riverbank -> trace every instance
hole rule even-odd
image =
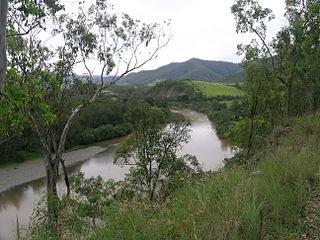
[[[30,160],[20,164],[15,167],[11,166],[0,168],[0,193],[5,191],[16,186],[38,179],[45,177],[45,171],[42,157],[41,159]],[[105,147],[97,146],[91,146],[89,147],[69,152],[63,154],[63,158],[65,159],[66,167],[72,166],[73,165],[84,161],[89,159],[95,155],[105,150]]]

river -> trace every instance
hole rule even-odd
[[[230,147],[218,138],[212,125],[206,115],[194,111],[186,110],[180,112],[191,121],[191,140],[185,144],[183,148],[179,154],[191,154],[196,156],[205,171],[216,170],[222,167],[224,158],[228,158],[233,155]],[[45,190],[45,179],[39,179],[13,188],[0,194],[0,240],[10,240],[15,238],[15,233],[17,218],[22,226],[27,226],[31,215],[33,208]],[[80,171],[84,173],[86,177],[101,175],[103,178],[108,179],[112,178],[116,180],[122,180],[129,167],[120,167],[113,164],[113,154],[116,144],[106,145],[106,150],[85,161],[68,168],[70,174],[79,172]],[[62,182],[59,181],[60,189],[64,189]]]

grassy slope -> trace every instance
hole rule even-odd
[[[190,84],[200,91],[207,97],[226,96],[240,96],[242,95],[241,91],[236,88],[223,84],[209,82],[197,81],[192,81]]]
[[[284,131],[279,131],[272,145],[266,148],[266,154],[261,159],[256,168],[249,171],[241,168],[225,169],[218,172],[209,174],[198,179],[193,179],[186,183],[185,187],[176,192],[173,199],[167,203],[151,207],[146,204],[131,202],[123,206],[112,206],[107,209],[107,216],[104,227],[97,231],[94,239],[179,239],[183,240],[192,239],[250,239],[254,240],[261,239],[302,239],[302,231],[307,237],[303,239],[318,239],[316,238],[308,238],[308,233],[315,236],[320,236],[320,225],[306,226],[303,217],[307,203],[320,185],[319,167],[320,163],[320,150],[319,146],[320,130],[320,115],[315,118],[310,117],[293,120],[289,127]],[[261,174],[253,175],[252,171],[261,170]],[[319,224],[319,217],[314,224]]]

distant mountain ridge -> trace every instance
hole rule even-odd
[[[154,70],[141,71],[136,73],[131,73],[121,79],[120,83],[137,84],[147,85],[158,80],[171,79],[186,79],[207,81],[214,82],[232,83],[241,82],[243,79],[243,71],[242,67],[238,64],[230,62],[218,61],[200,60],[202,59],[193,58],[187,61],[178,63],[171,63]]]

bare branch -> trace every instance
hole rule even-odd
[[[7,37],[11,37],[24,36],[29,35],[27,34],[31,33],[31,31],[35,29],[39,26],[40,26],[40,25],[39,21],[38,23],[32,26],[27,30],[24,30],[24,32],[20,33],[21,32],[12,34],[7,34]]]
[[[20,134],[15,134],[5,139],[0,141],[0,145],[1,145],[9,141],[19,135]]]
[[[156,49],[154,51],[146,60],[139,64],[129,69],[128,70],[128,65],[126,71],[124,72],[119,76],[113,79],[112,80],[112,81],[108,83],[104,83],[103,80],[103,74],[105,67],[102,69],[101,76],[101,81],[102,85],[101,86],[93,95],[90,100],[77,106],[72,112],[68,119],[66,124],[65,125],[60,138],[58,150],[58,154],[62,154],[63,150],[64,152],[66,138],[70,128],[73,120],[78,113],[79,113],[82,108],[92,103],[93,102],[101,95],[102,91],[106,89],[112,85],[116,83],[122,78],[129,73],[141,67],[150,61],[156,56],[158,52],[168,44],[170,40],[170,37],[166,42],[161,45],[160,44],[158,40],[158,45]]]

